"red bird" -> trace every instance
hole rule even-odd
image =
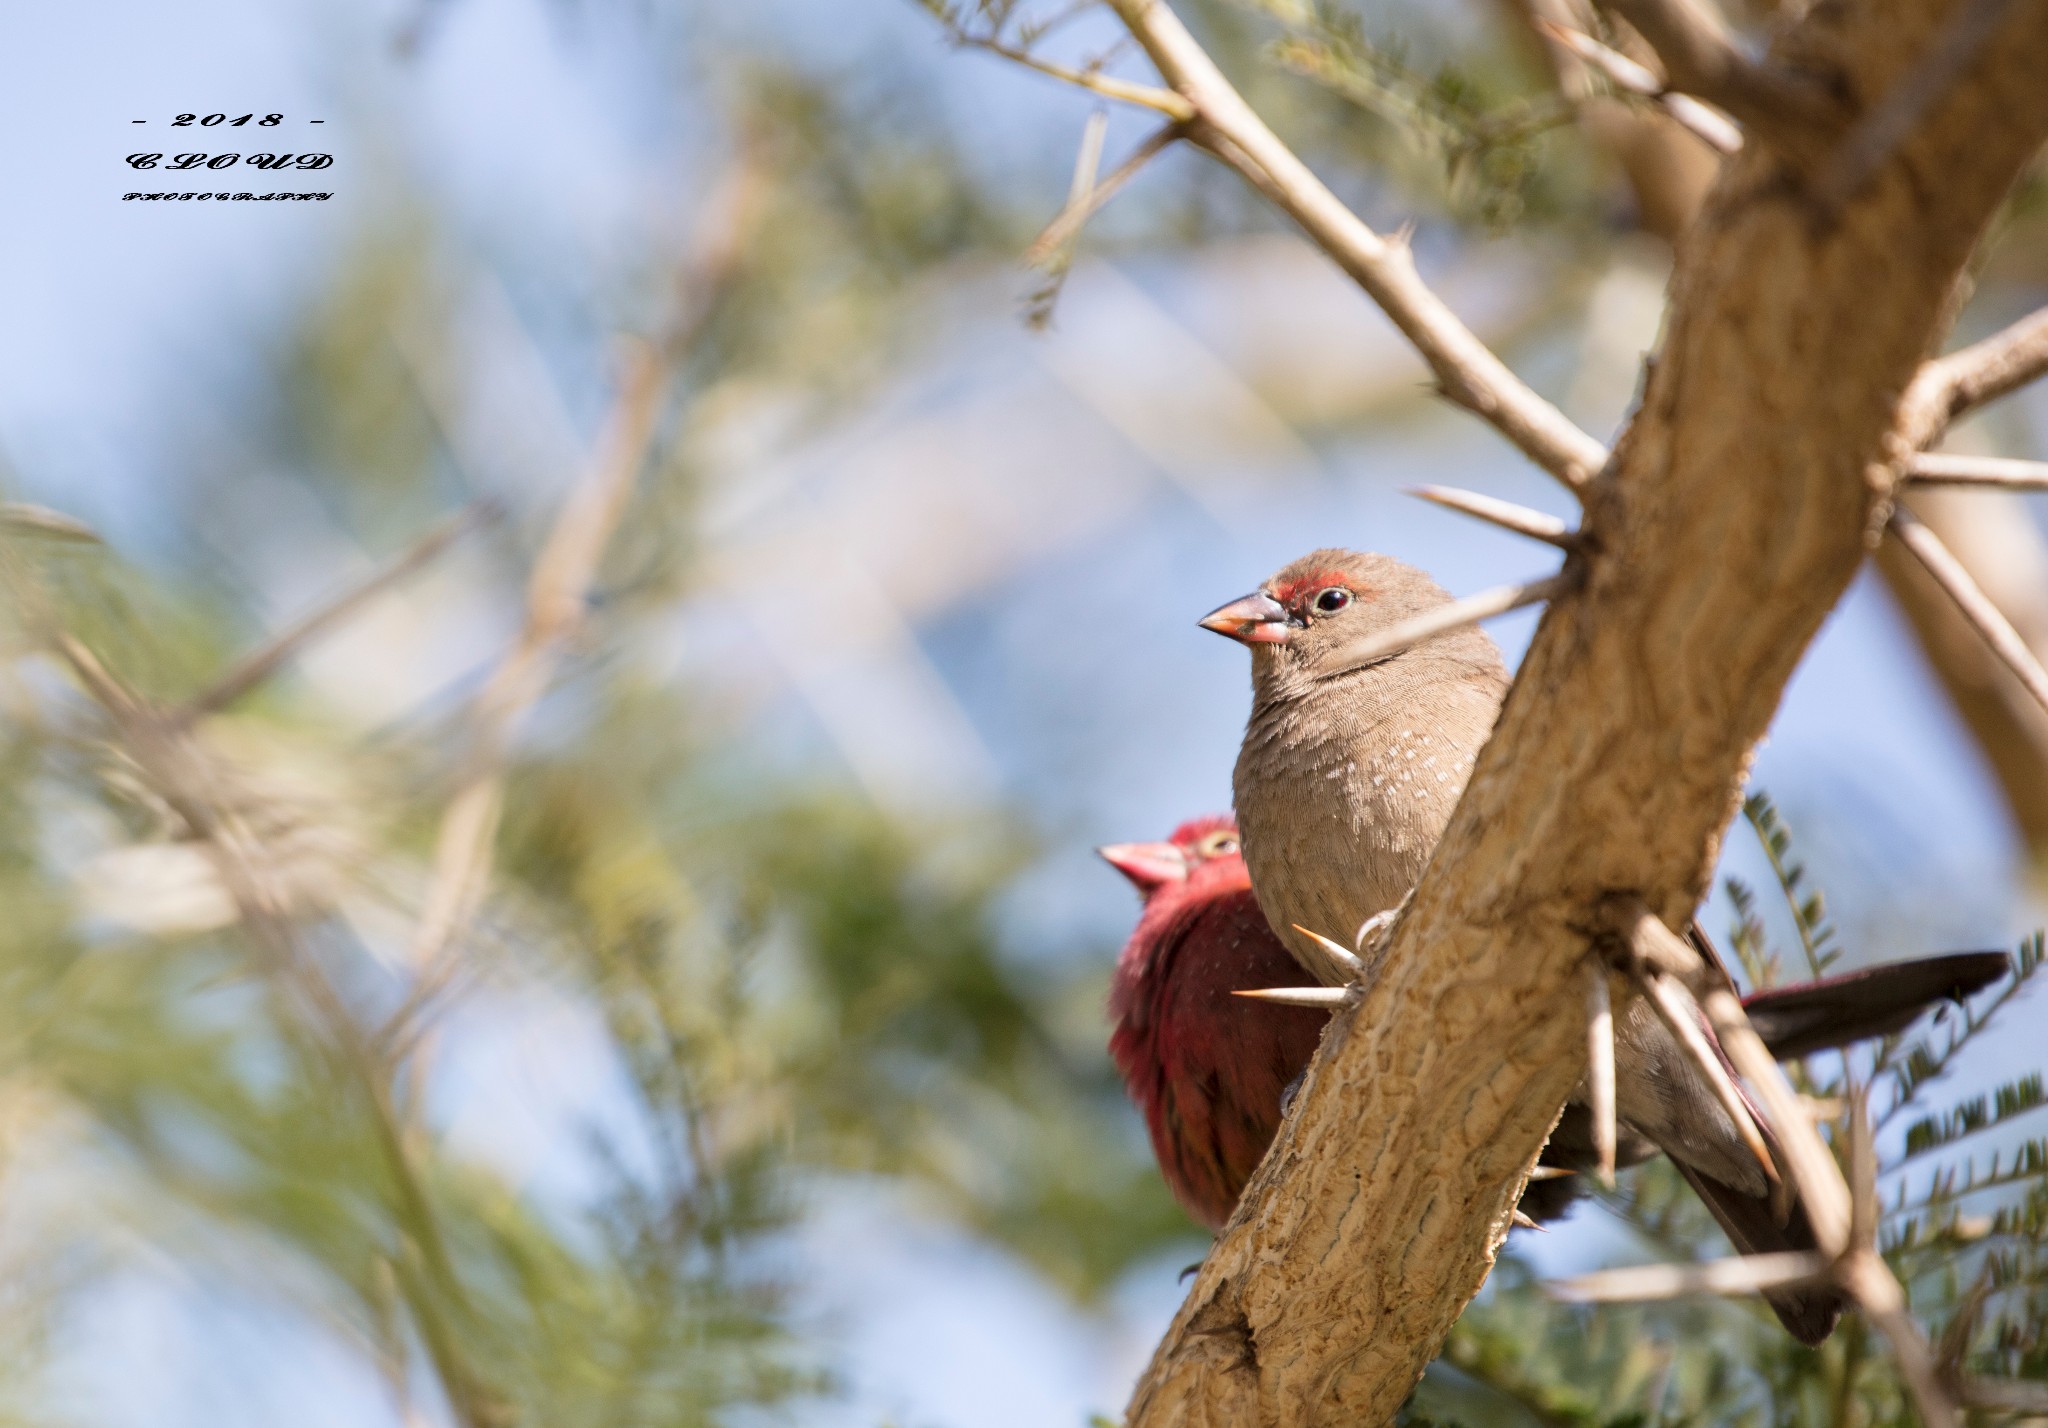
[[[1167,842],[1111,845],[1097,851],[1136,885],[1145,900],[1140,920],[1118,959],[1110,999],[1112,1057],[1145,1120],[1158,1163],[1176,1199],[1204,1227],[1220,1231],[1279,1127],[1288,1087],[1307,1069],[1329,1013],[1235,997],[1234,991],[1299,984],[1300,965],[1272,931],[1252,892],[1232,817],[1216,814],[1184,823]],[[1916,959],[1752,993],[1743,1000],[1762,1040],[1782,1059],[1901,1030],[1937,1000],[1969,996],[2010,970],[2005,954],[1979,951]],[[1593,1164],[1589,1119],[1582,1105],[1572,1105],[1553,1134],[1542,1163],[1561,1169],[1586,1170]],[[1577,1192],[1576,1177],[1530,1183],[1521,1207],[1539,1221],[1561,1215]],[[1622,1125],[1619,1162],[1632,1165],[1657,1153],[1652,1142]]]
[[[1235,998],[1233,991],[1295,984],[1303,980],[1299,965],[1274,935],[1254,898],[1232,818],[1214,815],[1184,823],[1167,842],[1105,846],[1098,852],[1136,885],[1145,900],[1142,915],[1117,964],[1110,998],[1111,1054],[1146,1123],[1160,1168],[1175,1197],[1198,1223],[1219,1232],[1278,1128],[1285,1089],[1307,1067],[1319,1041],[1328,1012]]]

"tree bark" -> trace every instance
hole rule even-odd
[[[1136,1390],[1131,1424],[1384,1422],[1402,1402],[1490,1267],[1526,1171],[1583,1068],[1582,968],[1608,896],[1633,893],[1678,927],[1703,895],[1750,759],[1800,655],[1876,540],[1906,441],[1896,428],[1900,397],[1947,320],[1947,297],[1990,215],[2048,129],[2048,25],[2016,20],[1837,212],[1817,211],[1798,172],[1756,142],[1734,160],[1680,249],[1667,332],[1641,407],[1606,473],[1587,489],[1585,586],[1546,613],[1488,747],[1374,982],[1353,1014],[1339,1014],[1293,1111]],[[1776,59],[1830,79],[1859,111],[1886,94],[1960,6],[1931,0],[1818,6],[1781,41]]]
[[[2015,829],[2038,870],[2048,866],[2048,715],[1996,658],[1915,559],[1891,541],[1878,548],[1877,568],[1911,628],[1924,658],[1986,760]],[[1504,7],[1531,48],[1549,61],[1561,91],[1574,103],[1580,127],[1626,173],[1642,227],[1675,246],[1704,202],[1721,160],[1705,144],[1650,107],[1599,96],[1582,63],[1542,38],[1534,22],[1539,18],[1591,33],[1591,0],[1505,0]],[[2014,496],[1936,492],[1915,501],[1916,512],[1971,573],[2040,657],[2048,660],[2048,544]]]

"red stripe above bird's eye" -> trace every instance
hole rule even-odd
[[[1341,587],[1351,591],[1357,598],[1370,598],[1370,589],[1337,569],[1324,569],[1280,583],[1268,591],[1270,596],[1283,605],[1289,606],[1326,588]]]

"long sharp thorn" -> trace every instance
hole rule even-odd
[[[1613,1020],[1606,968],[1596,959],[1589,964],[1590,978],[1587,993],[1588,1053],[1588,1101],[1596,1160],[1595,1173],[1602,1187],[1614,1188],[1618,1137],[1617,1126]]]
[[[1945,485],[2027,490],[2048,489],[2048,462],[2007,458],[1920,452],[1909,459],[1906,466],[1907,481],[1913,485]]]
[[[1362,962],[1356,954],[1330,938],[1297,924],[1292,924],[1294,930],[1313,941],[1341,967],[1347,970],[1354,980],[1362,968]]]
[[[1408,494],[1511,531],[1565,549],[1578,545],[1578,535],[1560,519],[1530,508],[1483,494],[1455,488],[1426,485],[1408,489]]]
[[[1688,989],[1674,978],[1663,974],[1638,972],[1639,982],[1693,1064],[1707,1082],[1771,1184],[1775,1187],[1782,1179],[1774,1159],[1744,1098],[1705,1035],[1697,1003]]]
[[[1170,122],[1146,138],[1120,166],[1082,192],[1072,192],[1068,202],[1025,251],[1024,260],[1027,266],[1043,266],[1057,253],[1071,244],[1089,218],[1101,208],[1156,155],[1186,134],[1186,126],[1180,122]]]
[[[1345,987],[1313,987],[1274,988],[1239,990],[1232,992],[1234,996],[1277,1004],[1328,1009],[1345,1005],[1353,994]]]
[[[1576,1171],[1570,1168],[1542,1165],[1538,1165],[1531,1170],[1528,1179],[1531,1183],[1565,1178],[1575,1175]]]
[[[1499,587],[1457,600],[1374,633],[1334,655],[1335,672],[1357,668],[1388,658],[1418,644],[1530,604],[1538,603],[1575,589],[1581,577],[1577,569],[1569,565],[1558,574],[1530,582]]]
[[[1540,1232],[1545,1232],[1544,1227],[1519,1209],[1515,1209],[1513,1213],[1513,1223],[1516,1227],[1534,1230]]]
[[[1703,1295],[1746,1295],[1815,1281],[1827,1275],[1829,1260],[1814,1252],[1782,1252],[1714,1260],[1699,1264],[1659,1264],[1598,1271],[1572,1279],[1548,1282],[1543,1286],[1552,1298],[1573,1303],[1640,1302]]]

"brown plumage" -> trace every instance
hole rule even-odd
[[[1348,943],[1367,919],[1397,906],[1420,878],[1494,723],[1509,681],[1497,650],[1485,633],[1471,627],[1367,663],[1357,653],[1368,637],[1450,599],[1425,573],[1383,555],[1325,548],[1287,565],[1255,593],[1223,607],[1201,622],[1252,650],[1254,703],[1233,780],[1245,858],[1258,901],[1275,931],[1312,973],[1322,964],[1295,924]],[[1617,1107],[1622,1139],[1647,1141],[1669,1155],[1743,1251],[1812,1248],[1811,1229],[1798,1207],[1782,1227],[1770,1215],[1767,1179],[1722,1106],[1649,1007],[1639,998],[1616,1023]],[[1830,1333],[1841,1308],[1832,1291],[1776,1292],[1770,1303],[1801,1342],[1818,1343]]]

